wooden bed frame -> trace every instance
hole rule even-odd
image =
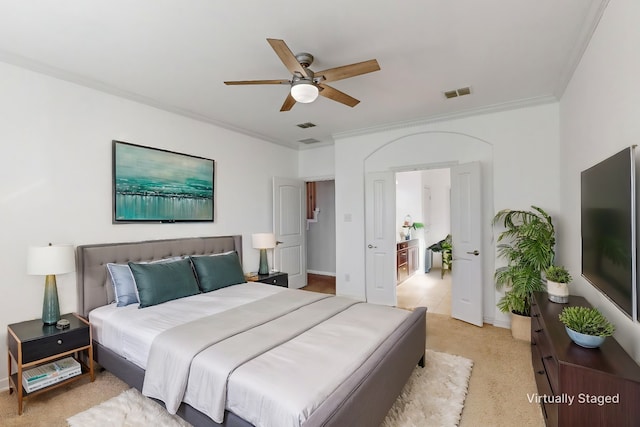
[[[315,410],[305,423],[304,427],[327,426],[337,427],[350,426],[377,426],[382,422],[417,364],[424,366],[426,331],[426,308],[419,307],[380,345],[368,359]],[[111,303],[114,299],[112,286],[105,267],[106,263],[119,263],[156,260],[175,256],[212,254],[236,250],[242,260],[242,236],[236,235],[209,237],[173,239],[137,242],[84,245],[77,248],[77,279],[78,313],[87,319],[92,309]],[[98,364],[138,390],[142,389],[145,371],[98,343],[94,341],[94,358]],[[182,403],[177,414],[196,427],[203,426],[248,427],[253,425],[227,410],[223,424],[217,423],[189,405]]]

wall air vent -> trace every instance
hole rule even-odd
[[[306,138],[308,139],[304,139],[297,141],[304,144],[311,144],[321,142],[320,140],[313,138]]]
[[[304,129],[313,127],[317,126],[315,124],[310,122],[305,122],[307,123],[302,123],[295,125],[297,126]]]
[[[461,88],[444,92],[444,96],[448,99],[466,95],[470,95],[471,91],[470,87],[463,87],[465,88]]]

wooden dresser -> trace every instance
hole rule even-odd
[[[541,404],[547,427],[569,427],[574,426],[605,427],[640,426],[640,368],[635,362],[612,337],[608,337],[599,349],[587,349],[579,346],[571,341],[558,317],[563,308],[567,306],[591,306],[583,297],[571,296],[568,304],[557,304],[548,300],[546,293],[536,293],[532,302],[531,345],[532,362],[538,391],[537,396],[526,396],[535,402]]]
[[[397,243],[397,254],[396,252],[397,260],[397,284],[401,283],[416,272],[419,268],[419,239],[412,239],[407,241],[402,241]]]

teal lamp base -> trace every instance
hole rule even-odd
[[[47,325],[54,325],[60,318],[59,303],[55,275],[47,275],[45,279],[45,288],[43,305],[42,318],[43,323]]]
[[[267,250],[265,249],[260,249],[260,261],[258,273],[260,275],[265,275],[269,273],[269,270],[267,256]]]

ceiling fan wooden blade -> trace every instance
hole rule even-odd
[[[376,59],[370,60],[339,67],[329,69],[319,72],[315,72],[314,77],[324,76],[323,82],[328,82],[335,81],[380,70],[380,67]]]
[[[272,84],[290,84],[290,80],[252,80],[246,81],[225,81],[224,84],[229,85],[251,85]]]
[[[355,107],[360,101],[332,87],[324,84],[317,85],[321,88],[319,94],[325,97],[341,103],[351,107]]]
[[[271,39],[267,38],[267,40],[278,56],[284,64],[289,71],[293,74],[298,73],[304,77],[308,77],[308,74],[304,67],[299,63],[295,56],[291,51],[283,40],[277,39]]]
[[[292,97],[293,96],[289,93],[282,106],[280,110],[282,112],[291,110],[291,109],[294,105],[296,102],[296,100]]]

